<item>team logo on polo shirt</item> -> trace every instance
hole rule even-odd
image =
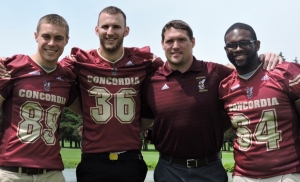
[[[199,93],[200,92],[205,92],[209,90],[205,88],[205,80],[206,82],[205,76],[200,76],[202,77],[196,77],[196,79],[198,82]]]

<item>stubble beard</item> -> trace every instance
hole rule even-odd
[[[257,52],[253,52],[252,54],[248,55],[247,56],[245,64],[241,65],[236,64],[235,58],[233,57],[229,58],[230,62],[235,66],[235,68],[242,70],[247,70],[249,67],[255,60],[257,56]]]
[[[116,45],[112,47],[111,46],[107,46],[105,45],[105,41],[104,39],[100,39],[100,43],[103,50],[110,53],[114,53],[118,51],[122,45],[123,43],[123,38],[120,40],[118,40]]]

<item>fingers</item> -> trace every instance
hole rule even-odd
[[[78,133],[81,138],[82,136],[83,126],[79,126],[78,129]]]
[[[10,72],[11,74],[10,70],[9,72],[3,72],[1,73],[0,71],[0,77],[2,78],[7,77],[5,78],[10,78],[11,76]]]
[[[3,77],[10,77],[10,72],[6,70],[5,66],[0,62],[0,75],[1,79]]]
[[[0,59],[1,62],[6,60],[6,57],[1,56]]]
[[[273,70],[276,66],[278,64],[282,64],[284,62],[284,58],[283,60],[279,55],[272,53],[266,53],[264,54],[259,56],[260,60],[263,61],[264,61],[263,69],[267,70],[270,71],[268,70]]]
[[[76,56],[72,54],[71,55],[67,55],[66,58],[76,61]]]
[[[274,68],[277,64],[277,62],[278,62],[276,57],[278,56],[275,54],[268,53],[270,54],[268,57],[268,64],[266,70],[273,70]]]
[[[0,75],[1,79],[3,77],[10,77],[10,72],[8,72],[3,64],[4,61],[6,61],[6,57],[1,56],[0,59]]]
[[[279,63],[277,64],[281,64],[285,62],[285,58],[284,60],[281,56],[278,55],[279,59]]]
[[[87,49],[89,50],[85,50],[85,52],[90,52],[94,49]]]

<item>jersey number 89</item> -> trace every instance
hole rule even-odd
[[[46,145],[54,145],[56,141],[55,134],[56,129],[57,131],[57,121],[61,111],[59,107],[54,105],[45,110],[44,110],[38,102],[26,101],[20,108],[20,117],[23,119],[19,122],[18,127],[18,129],[17,134],[20,140],[24,143],[33,143],[39,139],[39,137],[43,139]],[[42,121],[45,121],[45,126],[48,128],[43,129]]]

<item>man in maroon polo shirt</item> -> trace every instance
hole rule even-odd
[[[161,43],[166,55],[167,60],[163,66],[153,75],[145,80],[142,92],[142,117],[151,119],[155,118],[153,127],[152,138],[156,148],[160,153],[160,157],[154,172],[154,179],[156,182],[167,181],[210,181],[227,182],[228,178],[221,161],[221,154],[220,150],[223,142],[223,134],[226,128],[230,125],[228,119],[225,123],[221,110],[221,106],[219,102],[218,87],[220,82],[232,72],[232,69],[216,63],[200,61],[194,57],[192,51],[195,44],[195,39],[191,28],[184,22],[180,20],[173,20],[166,24],[162,31],[162,39]]]

